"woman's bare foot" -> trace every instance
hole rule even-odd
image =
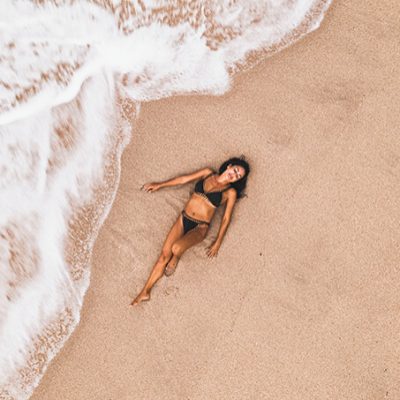
[[[169,276],[173,274],[174,273],[179,260],[179,259],[175,254],[170,260],[164,270],[164,274],[167,276]]]
[[[135,306],[139,304],[143,301],[147,301],[150,300],[150,292],[142,290],[144,291],[140,292],[138,296],[132,301],[130,305]]]

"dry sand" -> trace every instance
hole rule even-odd
[[[85,298],[80,325],[48,369],[32,400],[147,399],[155,400],[262,399],[296,400],[313,399],[399,399],[400,353],[398,313],[400,309],[399,248],[400,171],[399,96],[399,25],[400,7],[398,1],[335,1],[319,30],[245,74],[236,77],[233,90],[221,97],[177,97],[144,105],[131,143],[123,155],[121,182],[114,205],[95,245],[90,289]],[[226,157],[245,153],[253,168],[248,184],[248,198],[239,201],[218,257],[210,262],[204,253],[217,232],[222,212],[220,208],[205,241],[184,254],[174,276],[160,280],[153,290],[151,302],[134,309],[128,305],[142,287],[160,251],[164,238],[187,200],[191,186],[165,189],[151,195],[138,189],[144,182],[162,180],[206,166],[217,167]]]

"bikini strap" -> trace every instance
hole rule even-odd
[[[205,192],[204,187],[204,183],[205,179],[214,174],[214,171],[212,172],[203,178],[202,179],[201,181],[202,183],[203,192]]]

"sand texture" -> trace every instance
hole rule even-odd
[[[94,249],[91,282],[83,307],[80,325],[52,363],[31,399],[36,400],[150,400],[269,399],[289,400],[328,399],[399,400],[400,348],[399,338],[400,282],[399,216],[400,204],[400,89],[399,70],[400,6],[398,1],[336,0],[319,29],[300,42],[235,78],[233,89],[222,97],[181,96],[143,105],[131,142],[123,155],[121,181],[113,208],[99,235]],[[164,189],[151,194],[139,190],[145,182],[163,180],[207,166],[215,168],[228,157],[244,153],[252,166],[246,197],[238,203],[217,259],[209,260],[204,252],[216,236],[223,209],[219,209],[205,241],[184,254],[173,277],[161,279],[152,291],[152,300],[134,309],[128,305],[142,287],[159,254],[165,237],[182,209],[194,184]]]

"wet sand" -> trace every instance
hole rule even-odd
[[[398,399],[400,366],[399,322],[400,296],[399,264],[400,154],[399,75],[400,55],[398,48],[400,7],[396,1],[337,1],[333,4],[319,30],[250,71],[236,77],[231,91],[222,97],[176,97],[143,105],[131,143],[123,155],[121,181],[113,208],[98,237],[93,256],[91,284],[84,301],[80,325],[51,364],[31,399],[38,400],[150,399],[154,400],[263,399],[295,400],[316,399]],[[207,166],[215,168],[228,157],[244,153],[252,166],[246,198],[239,201],[217,259],[209,260],[204,252],[216,236],[223,209],[219,209],[206,240],[184,254],[174,275],[159,281],[152,293],[152,300],[134,309],[128,305],[142,287],[162,247],[165,236],[183,208],[193,184],[149,194],[139,190],[143,182],[163,180]]]

